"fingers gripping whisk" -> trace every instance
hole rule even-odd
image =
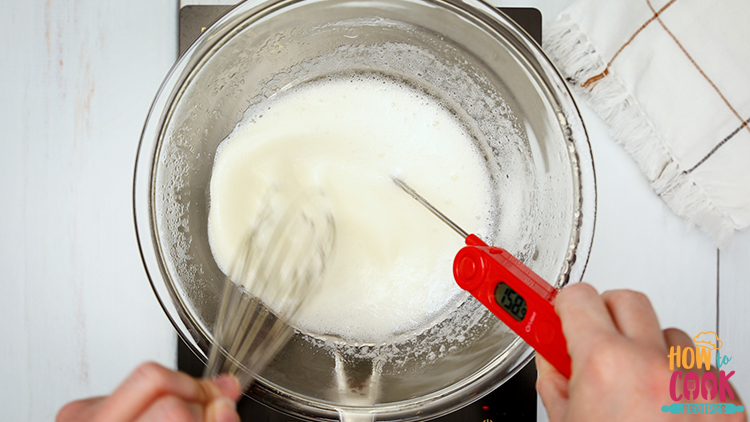
[[[279,192],[270,192],[240,245],[224,285],[208,363],[204,375],[214,376],[220,373],[229,373],[237,377],[244,390],[294,334],[294,320],[320,282],[333,251],[336,236],[334,219],[323,192],[316,190],[296,195],[292,198]]]

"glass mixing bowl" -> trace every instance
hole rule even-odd
[[[492,179],[497,213],[489,241],[510,251],[556,287],[580,280],[587,262],[594,229],[596,195],[593,162],[584,126],[566,85],[540,49],[514,22],[483,2],[443,0],[276,0],[243,2],[209,28],[174,66],[157,94],[145,124],[137,158],[134,185],[134,207],[137,236],[144,264],[158,299],[183,340],[204,360],[213,340],[210,332],[217,313],[219,292],[225,276],[214,262],[207,237],[208,187],[217,146],[230,133],[248,109],[289,88],[331,76],[363,72],[385,75],[429,94],[454,113],[471,134]],[[434,325],[386,344],[339,347],[298,332],[252,386],[248,395],[286,413],[308,419],[423,420],[436,417],[475,401],[515,374],[531,359],[534,351],[468,295],[457,307]]]

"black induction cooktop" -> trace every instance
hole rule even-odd
[[[232,9],[232,6],[218,5],[188,5],[179,9],[179,23],[178,54],[182,55],[187,49],[201,34],[207,28],[219,18]],[[542,32],[542,19],[541,12],[537,9],[533,8],[521,7],[516,8],[510,7],[500,7],[499,9],[520,26],[541,46]]]
[[[505,383],[481,399],[463,408],[452,413],[433,420],[435,422],[499,422],[503,421],[524,422],[535,422],[537,401],[535,389],[536,375],[536,369],[533,360]],[[248,397],[243,397],[238,404],[238,411],[243,422],[302,422],[302,419],[288,416],[266,406]],[[177,361],[178,369],[199,378],[203,374],[204,365],[182,340],[178,340]]]
[[[512,378],[492,392],[472,404],[450,414],[433,420],[437,422],[494,422],[505,421],[532,422],[536,421],[536,370],[533,360]],[[192,5],[183,7],[179,10],[179,41],[178,52],[180,56],[198,37],[203,31],[233,7],[221,5]],[[262,422],[294,422],[302,420],[285,415],[244,396],[238,404],[238,410],[243,421]],[[541,45],[542,29],[542,17],[539,10],[532,8],[498,8],[526,31],[537,43]],[[181,340],[178,340],[177,357],[178,368],[194,376],[202,376],[204,365]]]

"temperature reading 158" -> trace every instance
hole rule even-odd
[[[468,292],[488,309],[565,376],[569,378],[571,374],[571,366],[570,357],[567,352],[567,343],[562,331],[561,321],[555,312],[554,305],[557,290],[506,250],[496,246],[490,246],[477,236],[466,232],[445,216],[400,179],[392,178],[395,183],[464,238],[466,246],[456,254],[453,264],[453,275],[458,285]],[[528,321],[524,321],[529,306],[532,312]]]
[[[501,282],[496,287],[494,296],[497,303],[515,319],[518,321],[522,321],[525,316],[527,311],[526,300],[505,283]]]

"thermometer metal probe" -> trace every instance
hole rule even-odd
[[[568,354],[566,341],[562,331],[561,322],[554,310],[554,301],[558,291],[511,254],[502,248],[489,246],[474,234],[469,234],[448,218],[400,179],[392,177],[393,182],[419,202],[465,239],[465,246],[457,253],[453,265],[453,275],[459,286],[470,293],[565,376],[569,378],[571,373],[571,362]]]

